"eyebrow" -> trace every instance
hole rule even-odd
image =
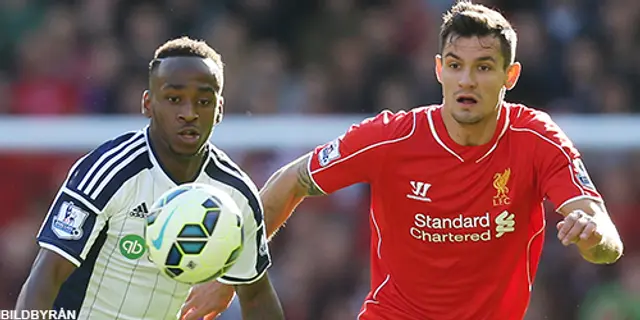
[[[161,88],[161,90],[181,90],[185,88],[186,87],[185,85],[177,84],[173,84],[165,83]],[[205,92],[209,92],[215,94],[217,93],[217,89],[211,86],[199,86],[197,91]]]
[[[497,63],[496,59],[491,56],[483,56],[476,59],[474,60],[479,61],[490,61],[496,63]],[[450,53],[445,54],[444,58],[449,57],[459,60],[463,60],[463,59],[453,53],[449,52]]]

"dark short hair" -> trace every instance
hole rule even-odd
[[[499,39],[501,46],[501,52],[505,61],[505,68],[515,61],[515,57],[517,42],[517,36],[515,31],[507,19],[500,13],[483,5],[478,4],[474,4],[467,0],[463,0],[455,4],[448,12],[443,15],[443,20],[440,31],[440,52],[442,52],[447,43],[454,40],[455,37],[476,37],[493,36]]]
[[[184,36],[179,38],[173,39],[166,42],[156,49],[153,60],[149,64],[149,74],[151,74],[160,64],[163,58],[178,57],[196,57],[213,60],[218,66],[221,72],[218,82],[222,86],[224,74],[224,66],[220,54],[218,53],[204,41],[191,39],[191,38]]]

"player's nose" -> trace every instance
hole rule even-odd
[[[458,80],[458,85],[462,88],[475,88],[476,86],[476,82],[474,77],[472,73],[468,70],[465,70],[460,73],[460,76]]]
[[[185,122],[191,122],[197,119],[198,117],[198,113],[196,112],[196,108],[194,104],[190,102],[187,102],[182,105],[178,113],[178,119]]]

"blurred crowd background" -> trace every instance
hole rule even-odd
[[[173,0],[136,1],[112,0],[1,0],[0,5],[0,114],[41,116],[139,114],[141,91],[146,88],[148,63],[156,47],[168,39],[183,35],[204,39],[222,54],[226,67],[225,112],[247,117],[268,114],[360,114],[364,117],[384,109],[396,110],[440,102],[440,88],[433,73],[433,57],[438,49],[438,31],[442,13],[452,4],[451,0]],[[507,99],[558,114],[630,114],[640,112],[640,0],[496,0],[479,2],[498,7],[511,20],[520,36],[517,57],[524,65],[522,78]],[[354,319],[369,288],[368,189],[357,185],[329,197],[306,201],[271,245],[276,266],[270,271],[289,320],[331,320]],[[594,266],[582,261],[575,250],[562,247],[554,236],[558,215],[549,211],[547,242],[527,319],[640,320],[640,198],[640,147],[612,152],[595,149],[582,150],[589,169],[623,235],[627,254],[616,266]],[[51,201],[69,167],[82,153],[0,152],[0,200],[3,205],[0,221],[0,309],[12,308],[36,252],[35,235]],[[260,187],[275,169],[308,150],[238,149],[228,150]],[[233,306],[223,319],[238,319],[237,306]]]

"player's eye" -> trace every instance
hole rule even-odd
[[[166,98],[170,103],[175,104],[180,103],[180,98],[175,96],[169,96]]]
[[[478,70],[483,71],[490,71],[492,69],[491,66],[487,65],[480,65],[478,68]]]
[[[455,62],[452,62],[448,64],[449,68],[454,69],[458,69],[460,67],[459,63]]]
[[[208,99],[202,99],[198,100],[198,103],[203,106],[208,106],[212,104],[212,100]]]

